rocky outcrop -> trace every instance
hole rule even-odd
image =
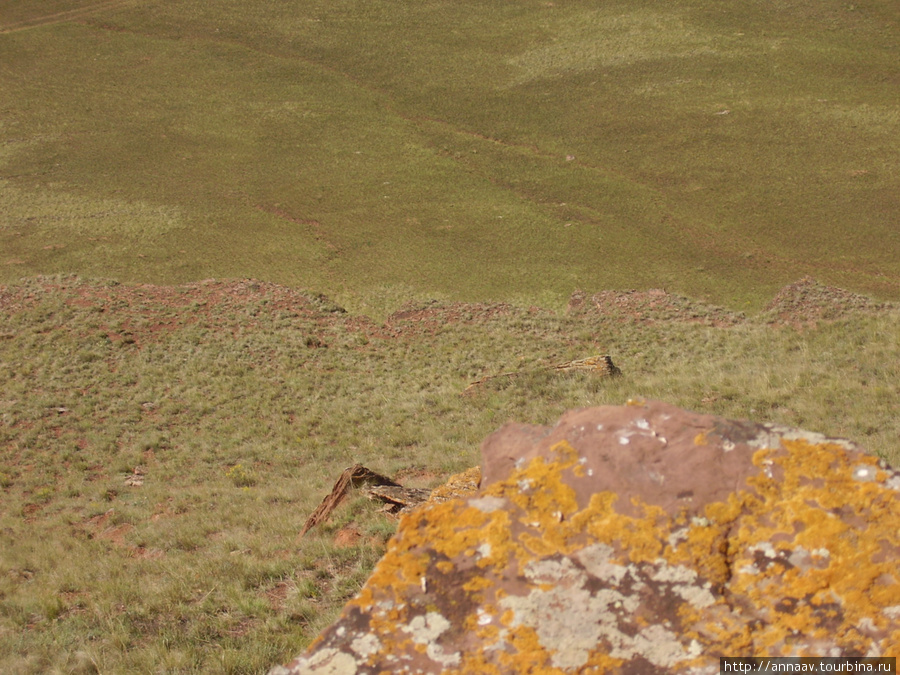
[[[893,303],[878,302],[864,296],[841,289],[821,284],[811,277],[807,276],[794,283],[782,288],[764,310],[762,317],[769,323],[789,325],[799,328],[813,326],[822,321],[835,320],[851,316],[884,312],[897,308]]]
[[[720,656],[839,655],[895,656],[900,650],[900,474],[850,443],[803,431],[691,413],[659,402],[570,411],[552,428],[510,423],[484,441],[481,487],[476,494],[424,506],[407,515],[365,587],[305,655],[270,675],[309,673],[718,673]]]
[[[652,289],[645,291],[630,290],[624,291],[602,291],[589,297],[582,291],[575,291],[567,304],[567,313],[574,316],[585,315],[595,315],[626,323],[649,324],[664,322],[693,323],[720,327],[737,325],[745,322],[746,318],[743,314],[729,311],[723,308],[658,289]]]

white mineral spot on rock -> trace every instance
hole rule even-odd
[[[768,428],[762,431],[753,439],[747,443],[751,448],[760,449],[776,449],[781,447],[781,436],[770,429]]]
[[[734,442],[727,439],[722,441],[722,447],[724,452],[729,452],[735,449],[736,446]]]
[[[630,440],[626,437],[619,437],[619,443],[622,445],[626,445],[630,443]]]
[[[877,473],[874,467],[867,465],[860,465],[853,468],[852,477],[855,481],[866,482],[874,481],[876,477]]]
[[[760,552],[768,558],[773,559],[778,558],[778,553],[771,542],[765,541],[753,545],[748,549],[752,552]]]
[[[649,422],[645,418],[640,418],[634,421],[634,425],[640,429],[645,430],[649,430],[650,426]]]
[[[857,622],[857,628],[864,631],[871,632],[877,632],[877,627],[873,620],[869,617],[864,617]]]
[[[894,620],[900,619],[900,605],[893,605],[883,609],[882,612],[887,618]]]
[[[486,612],[483,608],[478,608],[477,610],[478,620],[477,618],[478,625],[484,626],[489,624],[493,621],[491,615]]]
[[[469,499],[469,505],[484,513],[490,513],[505,508],[507,504],[506,500],[504,498],[492,496],[486,496],[484,497]]]
[[[673,531],[667,538],[668,544],[676,551],[679,543],[688,539],[689,528],[685,527]]]
[[[479,559],[488,558],[491,554],[492,548],[489,542],[484,542],[476,549]]]

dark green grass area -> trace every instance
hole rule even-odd
[[[415,487],[434,487],[452,473],[478,464],[481,439],[508,420],[551,425],[567,408],[623,403],[629,398],[658,398],[695,410],[796,426],[852,439],[896,465],[900,462],[896,402],[900,396],[900,328],[897,310],[853,310],[799,331],[775,322],[773,313],[745,320],[688,301],[663,302],[650,295],[640,316],[587,310],[566,314],[520,306],[420,303],[382,324],[344,312],[325,298],[254,282],[214,282],[170,288],[84,282],[72,276],[27,280],[0,293],[0,673],[261,673],[299,653],[362,585],[395,525],[357,492],[325,524],[298,538],[305,521],[343,470],[357,462]],[[557,373],[550,366],[596,354],[610,354],[624,374],[614,380],[587,373]]]
[[[756,309],[780,286],[810,272],[822,280],[885,297],[900,297],[900,170],[900,112],[895,91],[900,80],[900,6],[890,0],[715,3],[699,0],[544,3],[352,1],[139,3],[126,1],[92,3],[0,3],[0,279],[7,281],[36,273],[67,272],[167,283],[214,277],[253,277],[325,290],[351,307],[365,307],[382,294],[426,293],[467,300],[514,299],[560,305],[573,289],[663,287],[742,309]]]

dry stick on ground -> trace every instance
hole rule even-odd
[[[326,520],[343,499],[352,487],[358,487],[364,484],[382,486],[403,487],[391,479],[368,469],[360,464],[356,464],[343,472],[335,484],[331,492],[307,520],[299,536],[303,536],[314,526]]]
[[[567,362],[548,367],[553,370],[562,371],[580,370],[598,373],[602,375],[613,376],[621,375],[621,370],[613,364],[611,357],[607,355],[600,355]],[[496,378],[513,376],[527,372],[534,372],[525,370],[526,371],[513,371],[485,377],[470,384],[466,388],[463,392],[464,394],[478,385]]]
[[[410,488],[399,486],[379,486],[369,487],[367,491],[369,498],[383,501],[385,505],[383,510],[389,513],[397,513],[404,509],[410,509],[428,500],[432,491],[424,488]]]
[[[303,536],[313,527],[325,521],[340,503],[352,487],[358,487],[365,484],[370,486],[368,497],[385,501],[387,511],[394,513],[403,509],[415,506],[427,500],[431,491],[417,488],[406,488],[391,479],[376,473],[357,463],[343,472],[330,493],[307,520],[299,536]],[[554,370],[561,371],[582,370],[609,376],[616,376],[622,373],[607,354],[562,363],[549,367]],[[470,384],[463,393],[467,392],[477,385],[496,378],[514,376],[526,371],[513,371],[483,378]]]

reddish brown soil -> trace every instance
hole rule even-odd
[[[597,314],[625,322],[651,324],[669,321],[697,323],[719,327],[736,325],[746,320],[746,316],[716,306],[658,289],[652,289],[647,291],[603,291],[590,297],[579,291],[575,291],[568,304],[568,312],[573,315]]]
[[[411,339],[434,334],[451,324],[483,324],[515,314],[546,315],[551,311],[537,308],[521,309],[502,303],[429,303],[404,306],[380,325],[363,316],[351,316],[324,296],[255,280],[208,280],[179,286],[135,285],[83,280],[76,276],[34,277],[14,286],[0,286],[0,312],[11,315],[32,308],[48,297],[65,305],[94,309],[97,315],[96,323],[112,342],[122,341],[139,346],[186,325],[198,324],[206,328],[228,331],[236,335],[259,324],[258,316],[278,315],[288,321],[301,321],[308,336],[307,345],[313,348],[326,347],[334,329],[362,333],[366,338]],[[571,296],[567,311],[572,318],[583,316],[640,324],[687,322],[717,327],[735,326],[748,320],[745,315],[658,289],[643,291],[603,291],[590,296],[578,290]],[[879,312],[896,306],[821,284],[808,277],[781,289],[761,316],[770,323],[802,327],[843,317],[852,312]],[[0,329],[0,338],[13,337]]]

